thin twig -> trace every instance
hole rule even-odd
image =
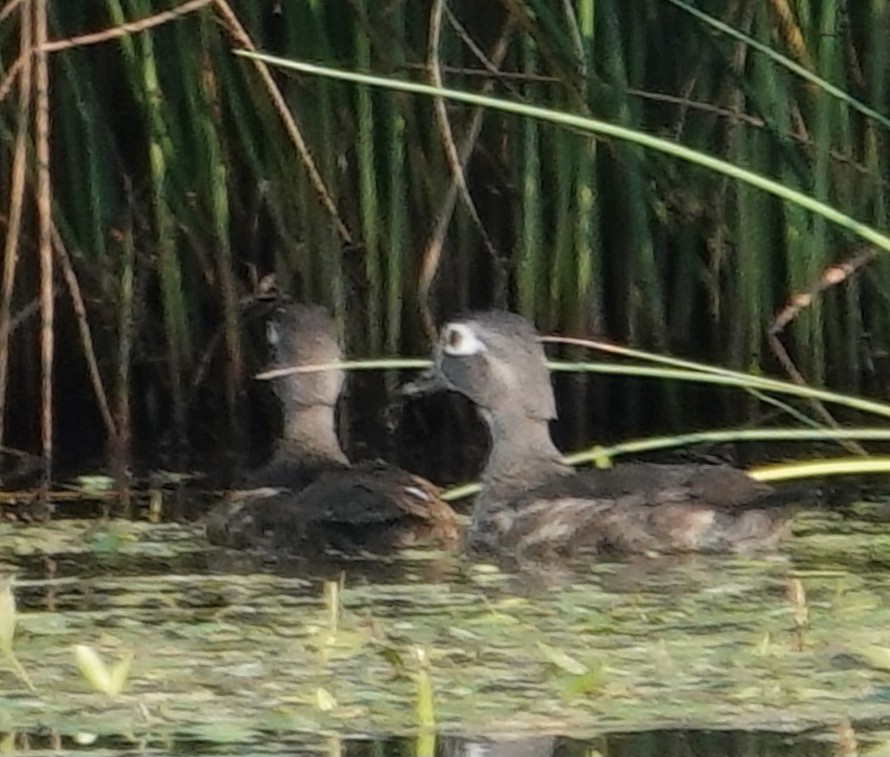
[[[830,266],[824,270],[820,278],[805,291],[792,296],[789,302],[775,317],[766,332],[768,342],[775,356],[786,371],[792,382],[804,386],[806,381],[783,346],[778,336],[799,313],[811,305],[816,296],[831,287],[839,285],[860,268],[869,263],[878,254],[874,247],[864,247],[846,261]],[[810,402],[814,409],[834,430],[840,426],[821,401],[810,397]],[[866,456],[867,452],[856,441],[838,441],[849,453]]]
[[[23,4],[24,0],[10,0],[0,11],[0,24],[15,11],[18,6]],[[23,13],[27,13],[27,9],[25,9]]]
[[[185,399],[186,406],[190,406],[194,402],[198,390],[201,386],[209,370],[213,357],[218,349],[221,341],[225,335],[226,329],[225,324],[221,324],[217,329],[208,342],[197,363],[196,368],[189,383],[189,388]]]
[[[27,63],[29,64],[31,56],[24,52],[10,65],[4,77],[0,78],[0,103],[3,102]]]
[[[829,288],[840,284],[852,275],[855,271],[871,262],[878,254],[877,250],[872,247],[866,247],[859,250],[848,260],[830,266],[825,269],[820,277],[809,289],[804,292],[793,296],[788,303],[775,317],[769,328],[769,333],[778,334],[803,310],[811,305],[815,297],[823,291]]]
[[[244,375],[243,358],[239,328],[238,288],[234,275],[233,256],[230,238],[224,228],[219,230],[219,239],[214,248],[214,258],[225,327],[225,346],[226,356],[224,385],[231,443],[240,446],[242,439],[238,397],[243,387]],[[214,71],[206,38],[206,31],[202,26],[202,65],[204,74],[201,79],[207,101],[209,116],[212,120],[213,128],[222,130],[224,120],[217,77]],[[228,218],[228,196],[225,195],[225,217],[223,224]],[[221,211],[216,211],[213,218],[217,221]],[[221,186],[218,192],[224,193],[225,189]]]
[[[87,493],[82,490],[71,489],[63,490],[47,491],[47,497],[54,503],[94,501],[103,502],[112,502],[117,499],[118,493],[113,489],[91,491]],[[32,502],[40,493],[30,489],[23,490],[10,490],[0,491],[0,504],[8,507]]]
[[[130,466],[131,457],[132,425],[130,397],[131,389],[131,359],[134,324],[135,246],[133,238],[131,210],[120,236],[121,262],[119,279],[116,370],[115,377],[115,424],[117,432],[109,452],[112,475],[115,479],[123,510],[127,515],[132,515],[132,500]],[[133,209],[132,187],[127,184],[128,209]]]
[[[31,86],[31,55],[26,55],[21,59],[28,63],[22,67],[19,81],[18,122],[11,175],[9,220],[5,242],[2,285],[0,285],[0,446],[5,436],[5,413],[9,355],[9,337],[12,330],[11,309],[21,232],[21,225],[26,179],[28,129],[30,120]],[[33,44],[33,31],[31,14],[27,5],[21,14],[20,49],[26,52]]]
[[[54,317],[52,233],[52,217],[49,130],[49,76],[47,54],[41,51],[36,54],[35,65],[35,144],[39,240],[41,319],[41,450],[44,462],[43,485],[46,490],[52,478],[53,460],[53,406],[52,402],[54,343],[53,323]],[[34,0],[34,43],[39,48],[47,41],[47,11],[46,0]]]
[[[498,253],[486,232],[467,188],[464,168],[477,142],[482,122],[483,108],[473,109],[469,127],[459,150],[456,146],[444,102],[441,98],[434,98],[434,107],[448,161],[452,172],[452,180],[438,212],[435,228],[422,254],[420,273],[418,279],[418,299],[425,330],[431,340],[435,335],[435,326],[429,302],[432,285],[440,266],[444,241],[454,210],[458,194],[462,198],[472,219],[479,230],[484,245],[493,262],[498,287],[504,286],[506,273],[502,269]],[[442,88],[443,82],[438,52],[441,20],[439,16],[444,12],[442,0],[437,0],[431,16],[428,64],[431,79],[437,87]],[[508,17],[490,61],[485,63],[487,69],[498,70],[506,54],[509,40],[513,27],[512,17]],[[487,81],[481,90],[483,94],[489,93],[496,83],[493,79]]]
[[[76,318],[85,360],[96,400],[109,438],[113,439],[118,432],[109,406],[107,393],[99,369],[84,300],[78,280],[62,238],[54,224],[52,230],[52,238],[63,277],[69,292]]]
[[[22,308],[11,318],[10,325],[10,334],[15,333],[18,328],[25,322],[39,313],[40,307],[40,299],[39,296],[31,300],[27,305]],[[61,292],[61,286],[55,285],[53,291],[53,296],[58,297]]]
[[[5,656],[11,667],[14,673],[27,687],[32,693],[36,693],[37,690],[27,673],[11,649],[6,652]]]
[[[352,236],[341,218],[335,203],[325,184],[299,128],[290,110],[266,63],[252,58],[251,62],[257,71],[271,98],[273,104],[281,119],[287,133],[297,150],[313,186],[323,205],[328,212],[342,241],[348,245],[353,245]],[[214,4],[231,36],[239,47],[256,52],[257,48],[226,0],[214,0]]]
[[[77,47],[97,44],[113,40],[181,18],[185,15],[213,2],[213,0],[190,0],[177,8],[163,12],[139,21],[126,23],[102,31],[67,39],[47,41],[42,45],[33,47],[26,51],[22,50],[19,57],[10,65],[5,75],[0,81],[0,104],[5,98],[24,66],[30,65],[29,58],[35,53],[56,52]],[[12,0],[0,13],[0,22],[18,4],[23,0]]]
[[[125,23],[102,31],[65,39],[48,41],[39,47],[39,52],[55,52],[76,47],[80,47],[102,43],[143,31],[178,19],[207,5],[211,4],[214,0],[190,0],[175,8],[161,12],[141,20]]]

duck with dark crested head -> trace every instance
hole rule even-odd
[[[507,311],[474,313],[445,323],[434,351],[434,381],[473,400],[490,431],[491,449],[482,477],[482,488],[474,505],[468,541],[472,548],[521,557],[543,558],[580,553],[746,552],[774,547],[786,530],[786,495],[728,465],[624,463],[610,469],[577,472],[565,464],[550,435],[549,423],[556,418],[556,407],[545,355],[534,327],[525,318]]]
[[[438,490],[428,481],[381,461],[365,462],[353,466],[343,452],[336,433],[335,410],[344,382],[344,372],[337,367],[309,372],[296,372],[272,378],[273,388],[282,405],[284,430],[270,461],[248,477],[246,485],[255,491],[245,499],[223,503],[208,514],[207,532],[210,542],[237,548],[261,548],[298,553],[316,553],[330,549],[344,552],[377,551],[410,546],[450,546],[459,537],[454,512],[440,499]],[[335,323],[324,307],[290,303],[277,306],[265,329],[273,369],[335,364],[343,359]]]

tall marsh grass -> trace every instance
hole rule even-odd
[[[227,446],[244,434],[244,400],[252,342],[242,327],[252,297],[274,288],[331,306],[355,356],[424,352],[431,323],[461,307],[511,306],[533,316],[542,330],[599,335],[753,371],[777,367],[764,336],[776,312],[794,295],[812,288],[828,266],[851,257],[859,243],[853,234],[808,210],[730,177],[624,141],[471,105],[283,72],[231,54],[233,49],[254,49],[335,67],[430,83],[590,117],[711,154],[804,193],[875,230],[888,229],[888,53],[890,13],[883,2],[708,3],[706,16],[681,0],[607,0],[397,3],[219,0],[107,0],[79,3],[36,1],[4,4],[0,24],[5,54],[0,73],[4,254],[0,307],[0,444],[49,453],[52,429],[63,459],[99,453],[104,438],[122,477],[130,451],[177,451],[186,443]],[[806,379],[844,389],[884,389],[890,340],[890,270],[883,254],[801,310],[781,336]],[[35,54],[42,19],[48,23],[49,43]],[[44,133],[39,114],[48,96],[49,130]]]

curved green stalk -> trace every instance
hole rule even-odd
[[[565,456],[564,461],[572,466],[587,463],[607,463],[615,457],[634,453],[651,452],[702,443],[715,443],[753,441],[811,441],[845,439],[889,441],[890,430],[884,429],[856,428],[835,430],[803,429],[761,429],[704,431],[668,437],[658,437],[630,441],[607,447],[598,446]],[[846,458],[829,461],[808,461],[758,467],[748,470],[749,474],[761,481],[775,481],[793,478],[840,474],[861,474],[871,472],[890,473],[890,457],[872,458]],[[479,483],[470,483],[448,489],[441,497],[446,501],[453,501],[474,495],[482,488]]]
[[[570,114],[549,109],[448,88],[438,88],[427,85],[358,73],[244,50],[234,50],[237,55],[260,60],[272,65],[309,74],[412,93],[445,98],[538,119],[587,132],[632,142],[692,163],[749,184],[819,215],[848,230],[885,251],[890,252],[890,237],[813,197],[754,172],[739,167],[721,159],[666,140],[596,119]]]
[[[787,69],[868,117],[878,122],[886,128],[890,130],[890,120],[877,111],[849,95],[848,93],[766,45],[681,0],[665,0],[723,33],[741,41],[775,61]],[[824,7],[824,13],[829,14],[838,4],[828,2]],[[837,36],[832,34],[831,45],[837,45]],[[881,28],[879,24],[875,28]]]

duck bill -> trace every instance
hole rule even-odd
[[[402,396],[407,397],[423,396],[450,390],[450,386],[440,372],[434,367],[426,370],[417,376],[414,380],[403,385],[401,389]]]

